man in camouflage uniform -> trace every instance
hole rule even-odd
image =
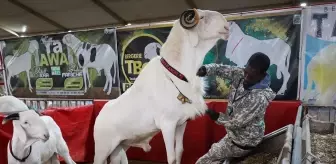
[[[261,142],[264,135],[265,128],[264,119],[265,110],[269,104],[269,102],[275,98],[275,94],[270,87],[270,77],[266,72],[270,65],[270,60],[264,53],[254,53],[248,61],[246,68],[242,69],[237,67],[219,64],[211,64],[202,66],[197,73],[198,76],[206,76],[215,75],[230,80],[230,91],[228,99],[228,104],[226,113],[218,113],[208,108],[207,113],[212,120],[216,121],[217,124],[225,126],[227,133],[225,137],[218,142],[213,144],[210,150],[195,163],[198,164],[216,164],[221,162],[228,158],[244,156],[254,148]]]

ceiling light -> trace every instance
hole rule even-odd
[[[70,30],[68,30],[68,32],[73,32]]]
[[[20,35],[21,38],[26,36],[24,35]]]
[[[304,2],[299,5],[302,7],[306,7],[307,5],[308,4]]]
[[[132,24],[130,23],[129,23],[125,26],[130,26]]]
[[[26,32],[27,28],[27,26],[25,24],[22,28],[22,32]]]

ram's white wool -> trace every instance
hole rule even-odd
[[[83,59],[83,65],[79,64],[82,67],[84,83],[84,91],[86,92],[88,87],[92,86],[91,85],[89,78],[88,68],[95,68],[99,74],[102,69],[106,78],[104,90],[109,96],[112,90],[112,86],[116,81],[118,62],[118,58],[115,52],[110,45],[106,44],[102,44],[98,45],[83,42],[76,37],[72,34],[67,34],[63,37],[62,42],[72,49],[76,56],[79,62],[80,57],[84,58]],[[113,76],[112,78],[111,71],[112,66],[113,68]],[[88,85],[86,84],[88,80]],[[70,52],[69,50],[68,48],[68,52]]]
[[[63,138],[59,127],[51,117],[47,116],[39,116],[34,110],[29,110],[18,113],[18,117],[13,119],[13,136],[11,141],[12,145],[13,154],[17,157],[21,159],[25,157],[29,154],[30,147],[31,145],[31,153],[25,162],[19,162],[11,155],[10,151],[9,142],[7,148],[8,164],[18,164],[16,163],[27,164],[38,163],[38,164],[50,162],[53,163],[59,163],[57,157],[57,153],[64,158],[67,164],[75,164],[75,162],[71,159],[67,145]]]
[[[0,114],[2,113],[13,112],[17,112],[29,110],[29,109],[25,103],[21,100],[13,96],[9,96],[5,95],[0,97]]]
[[[29,89],[32,93],[32,89],[30,76],[31,62],[30,62],[33,55],[35,55],[35,66],[39,65],[39,54],[38,56],[39,45],[37,41],[35,40],[30,40],[28,49],[25,53],[21,54],[19,54],[21,50],[13,50],[13,55],[7,55],[4,60],[6,65],[7,73],[7,82],[9,94],[11,94],[13,89],[10,82],[11,78],[11,77],[15,76],[24,71],[26,72],[26,73]]]
[[[166,42],[162,46],[160,54],[167,62],[177,70],[186,76],[189,82],[187,83],[179,79],[172,74],[161,64],[159,56],[155,57],[147,64],[131,87],[117,99],[111,100],[103,107],[97,118],[94,126],[95,154],[94,164],[103,164],[108,157],[112,159],[111,163],[120,163],[120,158],[125,159],[125,151],[131,146],[140,147],[147,151],[150,149],[149,142],[153,136],[161,130],[163,134],[169,164],[175,163],[180,164],[183,150],[183,136],[185,129],[187,119],[193,119],[198,115],[202,115],[207,108],[206,104],[202,96],[203,92],[202,80],[196,76],[196,72],[203,62],[205,55],[215,44],[220,39],[227,39],[229,34],[228,29],[228,24],[223,15],[217,12],[204,10],[197,10],[200,18],[199,23],[193,28],[188,30],[183,28],[178,20],[175,22]],[[191,105],[187,103],[183,104],[177,99],[179,93],[176,87],[187,97],[192,101]],[[121,160],[122,162],[127,163],[127,160]]]

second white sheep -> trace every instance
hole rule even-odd
[[[32,110],[25,111],[11,114],[4,118],[2,125],[13,119],[13,138],[9,141],[7,149],[8,159],[8,164],[46,164],[44,163],[60,164],[57,155],[62,156],[67,164],[75,164],[70,155],[68,147],[65,141],[62,136],[61,130],[54,120],[49,116],[41,116],[36,112]]]

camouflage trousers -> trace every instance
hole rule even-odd
[[[229,139],[227,135],[225,137],[218,142],[213,144],[210,149],[207,153],[197,160],[196,164],[221,164],[227,159],[234,157],[240,157],[245,155],[251,150],[245,150],[240,148],[236,146],[231,142],[233,141]]]

